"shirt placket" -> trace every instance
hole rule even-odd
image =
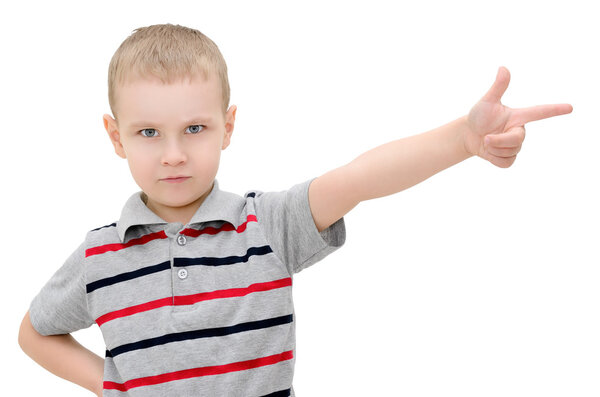
[[[180,222],[167,225],[164,232],[167,234],[169,241],[169,255],[171,267],[171,279],[172,301],[172,305],[175,306],[176,302],[175,297],[179,295],[183,288],[181,284],[188,278],[189,274],[187,267],[175,267],[175,258],[185,256],[185,247],[187,246],[189,238],[181,233],[185,228]]]

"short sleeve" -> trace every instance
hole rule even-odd
[[[68,258],[44,286],[31,303],[29,311],[32,324],[38,333],[45,335],[67,334],[91,326],[94,322],[88,311],[85,285],[84,264],[84,256],[85,246],[83,242]]]
[[[257,220],[274,253],[283,261],[292,275],[319,261],[336,250],[344,244],[346,236],[344,218],[340,219],[325,230],[319,232],[314,222],[310,208],[308,190],[313,179],[296,185],[288,190],[280,192],[258,192],[254,198]]]

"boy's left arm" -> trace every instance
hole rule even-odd
[[[348,164],[333,170],[315,179],[309,187],[309,201],[312,215],[319,232],[325,229],[334,223],[362,201],[394,194],[417,184],[437,173],[474,155],[481,157],[502,168],[507,168],[513,164],[525,138],[524,125],[528,122],[570,113],[573,107],[568,104],[544,105],[518,109],[512,109],[501,104],[500,100],[507,88],[510,80],[509,70],[501,66],[491,88],[471,110],[469,114],[428,132],[390,142],[364,153]]]

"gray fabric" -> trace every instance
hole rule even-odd
[[[68,258],[63,265],[59,268],[32,302],[30,308],[30,319],[34,328],[42,335],[64,334],[90,327],[95,321],[91,318],[88,310],[84,276],[84,268],[82,264],[84,259],[85,243],[82,243]]]
[[[317,262],[341,246],[345,240],[345,228],[343,217],[335,224],[319,233],[313,221],[308,198],[308,183],[296,185],[287,191],[263,193],[258,191],[255,202],[257,218],[262,219],[263,230],[273,250],[283,263],[287,265],[290,274],[296,273]],[[277,216],[268,216],[273,213]]]
[[[211,191],[190,221],[188,225],[194,225],[215,220],[223,220],[235,225],[245,203],[238,195],[220,190],[219,185],[216,179]],[[145,194],[142,192],[137,192],[130,197],[123,208],[117,227],[120,240],[125,243],[126,235],[126,231],[131,227],[137,225],[166,224],[166,222],[147,207],[142,198]],[[183,226],[179,223],[175,223],[171,224]]]
[[[116,225],[108,225],[88,232],[85,240],[43,288],[30,305],[30,315],[35,329],[43,335],[69,333],[98,322],[111,357],[105,359],[104,381],[124,385],[164,374],[185,374],[197,368],[235,367],[274,357],[285,357],[273,363],[206,376],[195,376],[132,388],[125,392],[105,387],[104,396],[261,396],[291,388],[295,358],[295,319],[260,328],[244,329],[247,325],[294,318],[291,279],[293,274],[315,263],[341,246],[345,240],[345,227],[343,218],[322,233],[318,232],[311,215],[308,197],[309,180],[282,192],[253,192],[243,197],[219,190],[217,180],[209,195],[187,225],[165,222],[145,206],[139,191],[128,200]],[[214,329],[237,331],[206,336],[205,331]],[[188,302],[191,296],[199,300]]]

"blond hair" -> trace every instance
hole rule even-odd
[[[128,37],[122,43],[113,56],[109,64],[108,81],[109,106],[116,119],[116,91],[117,87],[130,79],[153,77],[159,78],[163,83],[171,83],[177,80],[201,74],[206,78],[214,73],[220,80],[222,91],[222,102],[223,112],[226,113],[230,98],[230,90],[225,61],[216,44],[209,38],[197,30],[179,25],[164,24],[138,28]]]

